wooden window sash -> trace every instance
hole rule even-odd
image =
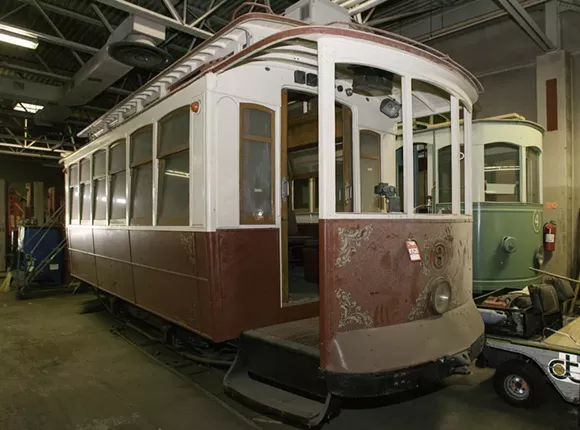
[[[142,127],[138,129],[131,134],[129,138],[129,167],[132,168],[144,164],[153,160],[153,127],[151,124]],[[148,131],[151,135],[151,144],[150,142],[151,150],[151,155],[148,159],[144,158],[134,161],[130,158],[132,158],[133,150],[135,142],[134,142],[136,138],[143,134],[147,133]]]
[[[249,225],[256,225],[275,224],[276,213],[275,210],[275,148],[274,143],[275,135],[275,118],[274,111],[264,106],[251,103],[240,103],[240,122],[239,167],[239,204],[240,224]],[[271,197],[272,215],[258,220],[254,216],[243,215],[243,194],[242,190],[244,174],[243,169],[243,140],[252,140],[270,144],[271,185]],[[258,136],[254,136],[244,133],[244,125],[243,114],[245,109],[251,109],[260,110],[266,112],[270,115],[271,127],[271,134],[270,138],[266,138]]]
[[[169,152],[161,152],[161,134],[163,125],[173,118],[173,117],[177,116],[185,111],[189,112],[190,106],[186,105],[176,109],[169,113],[163,117],[158,121],[157,142],[157,158],[159,159],[187,149],[189,149],[189,138],[187,143],[183,145],[173,149]],[[188,137],[190,134],[190,130],[188,127]]]

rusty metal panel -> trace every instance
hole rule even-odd
[[[99,281],[99,287],[132,303],[135,303],[135,294],[134,290],[132,266],[128,263],[121,262],[101,257],[95,257],[96,263],[97,276]]]
[[[331,345],[336,343],[340,333],[358,331],[363,337],[377,328],[407,324],[416,321],[425,321],[440,316],[431,309],[429,295],[435,285],[443,281],[449,282],[452,290],[452,301],[450,309],[457,308],[471,301],[472,269],[471,222],[463,220],[411,219],[385,219],[368,220],[321,220],[321,227],[321,299],[321,339],[323,346],[321,350],[321,360],[324,366],[339,366],[331,354]],[[418,244],[423,261],[411,262],[406,246],[406,239],[414,239]],[[381,348],[388,356],[388,341],[373,346],[377,349],[377,356],[382,360]],[[458,316],[457,324],[463,323]]]
[[[93,233],[95,254],[129,262],[131,261],[130,255],[131,255],[129,243],[129,232],[125,229],[93,229]]]
[[[235,229],[231,230],[220,230],[216,232],[217,240],[212,251],[212,257],[216,260],[211,264],[219,270],[218,276],[219,282],[214,286],[216,295],[221,297],[219,316],[219,335],[221,340],[234,339],[244,330],[268,326],[283,322],[318,316],[318,303],[312,303],[289,306],[282,306],[280,284],[280,260],[279,229]]]
[[[89,228],[68,225],[68,238],[69,248],[86,252],[90,253],[94,253],[93,236],[93,230]]]
[[[180,275],[137,266],[133,266],[136,304],[156,314],[183,326],[190,328],[201,333],[200,323],[202,319],[200,315],[205,306],[199,302],[197,281],[194,277]]]
[[[98,285],[95,262],[95,256],[71,250],[70,252],[71,264],[71,271],[72,275],[82,280],[87,282],[92,285],[96,286]]]
[[[197,275],[196,264],[197,257],[194,232],[162,231],[131,230],[130,235],[132,262],[149,267],[153,267],[174,272],[195,276]]]

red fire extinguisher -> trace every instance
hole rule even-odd
[[[555,251],[556,239],[556,226],[555,222],[551,220],[547,223],[545,223],[543,227],[544,247],[545,251]]]

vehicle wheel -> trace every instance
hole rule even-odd
[[[513,360],[505,363],[498,367],[494,376],[494,387],[499,396],[503,398],[510,405],[521,408],[531,408],[536,407],[543,401],[545,384],[544,377],[534,364],[521,360]]]

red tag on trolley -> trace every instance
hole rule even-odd
[[[422,260],[420,252],[418,245],[416,241],[411,239],[407,239],[409,240],[406,240],[406,245],[409,256],[411,262],[421,261]]]

